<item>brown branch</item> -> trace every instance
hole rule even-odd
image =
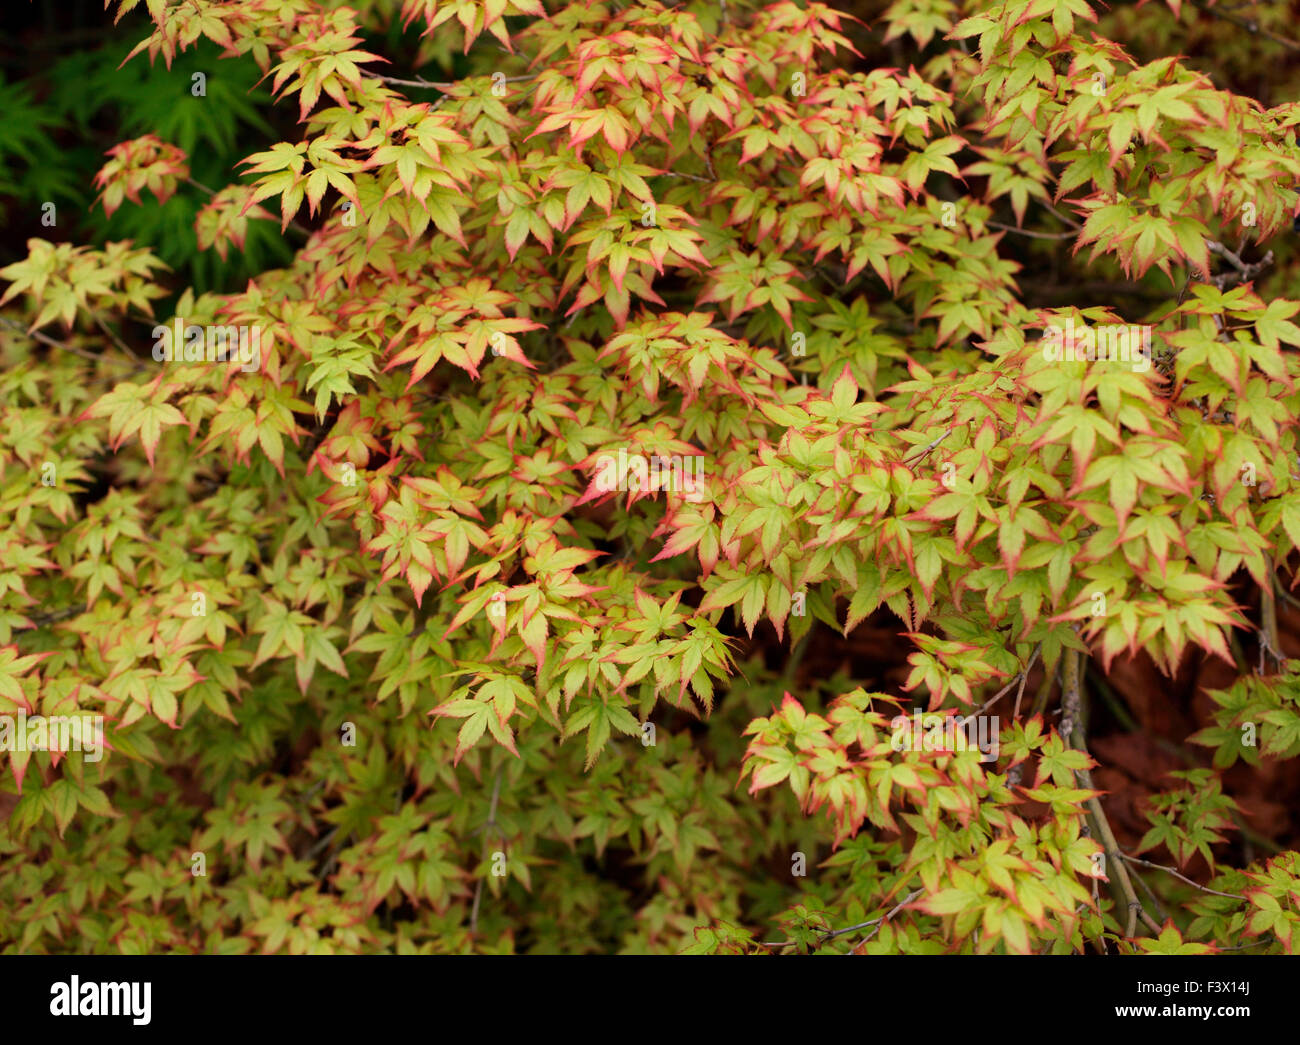
[[[924,447],[919,449],[919,453],[906,455],[901,463],[905,464],[910,464],[914,461],[918,464],[934,449],[948,437],[957,425],[952,425],[940,436],[936,438]]]
[[[1279,668],[1286,659],[1279,649],[1276,594],[1273,587],[1274,565],[1271,556],[1266,563],[1269,582],[1260,586],[1261,597],[1260,652],[1260,671],[1262,675],[1264,653],[1266,652],[1274,658],[1276,664]]]
[[[498,769],[495,778],[487,821],[478,829],[486,832],[494,829],[498,831],[495,820],[500,790],[502,770]],[[475,888],[469,932],[471,936],[476,935],[484,877],[480,876]],[[488,838],[485,832],[484,841],[484,855],[486,855]]]
[[[1078,235],[1078,229],[1063,233],[1046,233],[1020,228],[990,220],[983,223],[990,227],[1032,238],[1048,240],[1060,240],[1071,239]]]
[[[337,825],[317,841],[307,853],[305,859],[309,861],[313,860],[325,849],[338,833],[340,828]]]
[[[1245,896],[1217,891],[1201,885],[1182,874],[1172,867],[1155,863],[1129,854],[1121,851],[1120,855],[1126,860],[1150,868],[1163,871],[1176,877],[1185,883],[1203,892],[1222,897],[1242,900],[1246,900]]]
[[[1114,868],[1114,877],[1128,906],[1127,938],[1135,935],[1138,917],[1157,936],[1161,928],[1151,917],[1136,894],[1109,821],[1096,796],[1088,798],[1087,803],[1108,859],[1107,868]],[[1078,651],[1068,648],[1063,651],[1062,738],[1075,741],[1071,746],[1087,754],[1085,733],[1081,716],[1083,700],[1080,664],[1083,655]],[[1074,772],[1078,781],[1086,790],[1095,791],[1089,770],[1081,769]]]
[[[1013,713],[1013,721],[1018,720],[1023,696],[1028,677],[1029,672],[1036,660],[1038,655],[1041,651],[1041,641],[1035,649],[1030,661],[1022,672]]]
[[[52,623],[64,620],[84,611],[79,607],[66,607],[61,609],[38,615],[31,618],[34,629],[40,629]]]
[[[1191,6],[1215,17],[1222,19],[1247,30],[1251,34],[1266,38],[1292,51],[1300,52],[1300,43],[1289,38],[1280,36],[1260,27],[1258,23],[1210,4],[1202,0],[1189,0]]]
[[[1218,241],[1206,240],[1206,246],[1210,252],[1228,261],[1235,271],[1212,277],[1211,282],[1221,291],[1238,283],[1250,281],[1274,263],[1274,255],[1270,249],[1259,262],[1247,263],[1236,253]]]
[[[1019,688],[1017,697],[1016,710],[1017,716],[1028,674],[1037,660],[1041,649],[1041,641],[1034,649],[1029,660],[1023,669],[1012,678],[1010,682],[978,709],[972,713],[971,717],[975,717],[981,714],[1000,699],[1014,687],[1018,684]]]
[[[1070,738],[1080,716],[1082,697],[1082,688],[1080,674],[1081,653],[1067,648],[1064,652],[1062,671],[1062,716],[1059,732],[1066,745],[1070,747]]]
[[[1164,919],[1168,917],[1167,913],[1156,894],[1141,875],[1133,868],[1133,878],[1141,887],[1150,900],[1159,918]]]
[[[1040,204],[1061,221],[1075,231],[1081,231],[1082,227],[1076,220],[1058,210],[1053,206],[1045,201],[1039,200]]]
[[[109,337],[120,350],[130,358],[135,359],[143,365],[119,335],[109,327],[107,323],[97,311],[89,310],[92,317],[103,333]]]
[[[879,926],[888,921],[904,906],[921,894],[922,890],[917,888],[885,914],[869,920],[839,929],[828,931],[819,935],[817,943],[818,946],[834,938],[862,929],[874,927],[879,931]],[[784,941],[763,943],[762,946],[774,949],[782,949],[795,944],[794,939]],[[874,933],[861,943],[866,943],[873,937]]]
[[[1228,260],[1237,270],[1243,274],[1247,273],[1248,267],[1238,254],[1234,252],[1218,241],[1207,240],[1206,244],[1208,251]]]
[[[850,953],[856,952],[857,948],[869,942],[879,931],[883,924],[891,920],[896,913],[908,903],[912,901],[921,894],[922,890],[918,889],[912,892],[887,913],[879,923],[873,930],[862,942],[851,949]]]
[[[70,352],[89,361],[112,363],[138,370],[144,370],[143,365],[137,360],[126,361],[109,356],[96,355],[73,345],[54,339],[36,330],[29,330],[20,323],[6,317],[0,316],[0,323],[5,325],[51,348]]]
[[[1280,581],[1275,578],[1276,582],[1275,590],[1278,595],[1290,604],[1293,608],[1300,609],[1300,599],[1298,599],[1287,591]]]

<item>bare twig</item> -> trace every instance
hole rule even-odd
[[[82,607],[65,607],[48,613],[34,616],[30,618],[35,628],[40,629],[51,623],[63,620],[83,612]]]
[[[1071,239],[1077,236],[1079,229],[1075,229],[1064,233],[1046,233],[1020,228],[989,220],[984,223],[991,227],[1001,230],[1032,238],[1048,240],[1062,240]]]
[[[1133,873],[1133,878],[1138,883],[1149,898],[1156,912],[1157,917],[1161,918],[1162,920],[1167,918],[1167,913],[1156,894],[1141,875],[1134,868]]]
[[[1215,17],[1222,19],[1247,30],[1251,34],[1268,39],[1294,52],[1300,52],[1300,43],[1287,37],[1280,36],[1262,28],[1254,21],[1212,5],[1204,0],[1190,0],[1191,6]]]
[[[883,924],[891,920],[896,913],[922,893],[921,888],[911,892],[885,915],[871,932],[862,942],[851,949],[850,953],[856,952],[857,948],[870,941],[879,931]]]
[[[1217,948],[1221,952],[1228,952],[1244,950],[1253,947],[1269,944],[1276,942],[1276,938],[1270,935],[1255,941],[1237,946]]]
[[[329,846],[330,851],[328,860],[317,874],[317,881],[323,883],[329,876],[337,862],[340,849],[347,836],[338,834],[337,827],[316,845],[320,846],[333,838],[333,844]],[[312,856],[318,855],[314,846]]]
[[[812,617],[808,630],[804,635],[795,645],[782,672],[782,684],[786,689],[793,683],[797,669],[807,651],[811,637],[817,626],[817,617]]]
[[[1279,647],[1276,597],[1272,581],[1275,574],[1274,564],[1270,556],[1266,563],[1268,576],[1271,582],[1260,586],[1261,598],[1260,651],[1261,673],[1262,675],[1263,657],[1265,651],[1274,658],[1275,664],[1279,667],[1285,662],[1285,656],[1280,652]]]
[[[843,935],[864,929],[874,927],[878,930],[880,925],[889,920],[904,906],[921,894],[922,890],[918,889],[912,892],[885,914],[869,920],[839,929],[828,931],[819,935],[818,940],[818,945]],[[762,946],[773,949],[781,949],[796,944],[794,940],[763,943]],[[867,942],[874,936],[874,932],[862,942]]]
[[[1100,840],[1107,854],[1109,867],[1114,868],[1114,877],[1128,906],[1127,937],[1132,938],[1135,934],[1138,917],[1157,936],[1160,932],[1160,927],[1145,909],[1136,894],[1109,821],[1097,798],[1093,795],[1086,803],[1091,814]],[[1082,721],[1081,652],[1067,648],[1062,655],[1063,692],[1062,697],[1063,720],[1060,733],[1076,749],[1087,753],[1085,732]],[[1089,770],[1079,769],[1074,773],[1082,787],[1089,791],[1095,790]]]
[[[1280,581],[1278,581],[1275,588],[1277,594],[1295,608],[1300,609],[1300,600],[1288,592],[1282,585]]]
[[[1159,935],[1160,927],[1148,914],[1135,893],[1112,830],[1097,797],[1088,799],[1087,804],[1098,827],[1101,841],[1109,859],[1108,867],[1114,867],[1116,879],[1128,905],[1129,915],[1126,935],[1131,937],[1135,934],[1137,917],[1141,917],[1145,925],[1155,934]],[[1082,785],[1089,790],[1094,790],[1089,770],[1078,770],[1077,774]]]
[[[1155,863],[1129,854],[1121,851],[1120,854],[1124,859],[1136,864],[1150,868],[1163,871],[1170,874],[1187,884],[1203,892],[1222,897],[1242,900],[1246,900],[1245,896],[1217,891],[1201,885],[1182,874],[1172,867]]]
[[[1039,202],[1051,213],[1061,221],[1076,231],[1081,231],[1081,225],[1074,219],[1058,210],[1048,202],[1039,200]]]
[[[698,182],[710,183],[714,180],[703,176],[691,174],[683,172],[669,171],[663,171],[658,176],[682,178]]]
[[[1211,282],[1221,291],[1238,283],[1252,280],[1275,262],[1271,249],[1259,262],[1247,263],[1236,253],[1218,241],[1206,240],[1206,246],[1209,251],[1229,262],[1235,272],[1224,273],[1212,278]]]
[[[488,839],[487,832],[498,829],[495,820],[500,790],[502,770],[498,769],[495,777],[487,821],[478,829],[485,832],[484,841],[484,854],[486,855]],[[480,876],[475,888],[469,932],[472,936],[476,933],[484,878]]]
[[[913,462],[919,463],[934,449],[950,435],[956,426],[949,427],[942,435],[936,438],[916,453],[910,454],[904,458],[902,463],[909,464]]]
[[[314,846],[310,849],[306,855],[307,860],[312,860],[324,850],[338,833],[339,828],[336,826],[318,840]]]
[[[1059,729],[1060,735],[1068,747],[1070,743],[1070,738],[1081,712],[1082,691],[1080,673],[1081,654],[1074,650],[1065,650],[1062,669],[1063,677],[1062,706],[1062,717]]]
[[[1030,661],[1022,672],[1013,713],[1013,721],[1018,720],[1025,688],[1030,670],[1036,661],[1038,655],[1041,651],[1041,641],[1036,647]]]
[[[1240,272],[1244,275],[1248,272],[1248,266],[1237,254],[1218,241],[1206,240],[1206,246],[1209,251],[1227,260]]]
[[[0,317],[1,323],[51,348],[70,352],[89,361],[109,363],[138,370],[144,369],[141,363],[133,358],[131,361],[119,359],[109,356],[96,355],[73,345],[53,339],[37,330],[29,330],[19,323],[6,317]]]
[[[1032,652],[1029,660],[1025,666],[1008,684],[973,713],[971,717],[975,717],[981,714],[1000,699],[1015,686],[1019,685],[1016,706],[1016,712],[1013,718],[1018,714],[1020,704],[1028,674],[1036,662],[1041,650],[1041,643],[1039,643]]]
[[[93,310],[89,312],[103,333],[104,333],[110,338],[119,349],[129,357],[135,358],[135,354],[131,350],[116,332],[112,330],[98,312]]]

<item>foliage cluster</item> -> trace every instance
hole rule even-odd
[[[0,276],[0,715],[103,717],[104,756],[8,749],[0,789],[0,950],[39,952],[1206,952],[1227,947],[1288,954],[1300,947],[1300,866],[1293,821],[1252,828],[1251,781],[1300,790],[1300,677],[1288,608],[1300,543],[1300,300],[1288,300],[1300,104],[1266,104],[1177,57],[1182,34],[1239,30],[1177,0],[1105,16],[1087,0],[897,0],[884,8],[836,10],[821,3],[489,0],[118,0],[114,12],[141,40],[101,94],[125,98],[147,63],[183,104],[133,96],[94,178],[100,236],[33,235]],[[0,128],[0,150],[46,172],[23,192],[67,191],[47,144],[59,98],[0,86],[23,119]],[[999,715],[998,752],[899,745],[892,719],[920,707],[928,726],[955,714]],[[257,330],[259,364],[156,356],[157,327]],[[1062,358],[1046,342],[1066,326],[1143,328],[1150,355],[1124,362]],[[1119,766],[1171,748],[1178,762],[1123,823],[1099,753],[1108,741]],[[1140,667],[1168,679],[1154,700],[1189,711],[1182,730],[1145,729],[1152,695],[1130,684]],[[210,188],[169,241],[156,216]],[[675,460],[665,484],[623,466],[609,462]],[[239,286],[218,291],[217,258],[246,266]],[[1227,73],[1258,67],[1258,55],[1231,53]],[[1268,34],[1238,47],[1286,49]],[[675,481],[698,458],[700,483]]]

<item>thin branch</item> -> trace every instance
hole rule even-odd
[[[1141,875],[1134,868],[1133,873],[1133,878],[1138,883],[1149,898],[1156,912],[1157,917],[1164,919],[1168,917],[1167,913],[1156,894]]]
[[[976,717],[981,714],[1000,699],[1015,686],[1019,685],[1016,706],[1017,715],[1028,674],[1034,665],[1041,651],[1041,641],[1034,649],[1029,660],[1023,669],[1002,689],[978,709],[972,713],[971,717]]]
[[[1245,896],[1217,891],[1201,885],[1182,874],[1172,867],[1155,863],[1121,851],[1120,855],[1126,860],[1149,868],[1163,871],[1172,875],[1187,884],[1203,892],[1222,897],[1242,900],[1246,900]]]
[[[430,81],[423,78],[404,79],[373,73],[369,73],[369,78],[378,80],[393,85],[418,87],[434,89],[447,93],[464,84],[464,81],[456,82]],[[536,74],[527,74],[511,77],[505,77],[495,82],[504,82],[509,83],[530,81],[536,78]]]
[[[131,350],[116,332],[112,330],[96,310],[90,310],[90,314],[103,333],[107,335],[121,351],[131,358],[135,358],[135,354]]]
[[[830,940],[846,934],[867,928],[876,927],[891,919],[901,908],[921,894],[922,890],[916,889],[885,914],[869,920],[839,929],[828,931],[819,935],[817,942],[818,946]],[[772,949],[782,949],[786,947],[795,945],[796,941],[792,940],[786,940],[777,942],[766,942],[761,945]],[[869,942],[870,936],[861,943]]]
[[[1012,677],[1011,681],[1009,682],[991,698],[973,712],[970,717],[977,717],[998,701],[1020,682],[1023,672],[1021,672]]]
[[[1021,678],[1017,694],[1015,705],[1013,712],[1013,721],[1018,720],[1023,696],[1029,673],[1037,659],[1038,655],[1041,651],[1041,641],[1036,647],[1029,662],[1021,674]]]
[[[1209,251],[1227,260],[1240,272],[1244,275],[1248,272],[1248,265],[1234,252],[1218,241],[1206,240],[1206,246]]]
[[[1289,603],[1294,608],[1300,609],[1300,599],[1298,599],[1287,591],[1279,579],[1275,578],[1276,582],[1275,588],[1276,594]]]
[[[1269,582],[1260,587],[1261,597],[1260,651],[1261,675],[1265,650],[1274,658],[1276,664],[1279,668],[1286,659],[1279,649],[1279,634],[1277,616],[1277,605],[1273,581],[1275,574],[1274,564],[1270,556],[1266,564]]]
[[[1274,256],[1271,250],[1258,262],[1247,263],[1237,254],[1218,241],[1206,240],[1207,250],[1228,261],[1235,271],[1212,277],[1212,282],[1221,291],[1238,283],[1252,280],[1274,263]]]
[[[35,616],[31,618],[34,628],[39,629],[55,622],[63,620],[83,612],[82,607],[66,607],[48,613]]]
[[[1221,952],[1229,952],[1245,950],[1251,947],[1259,946],[1273,943],[1277,941],[1272,935],[1250,943],[1237,946],[1217,948]]]
[[[1078,651],[1066,649],[1064,656],[1063,665],[1062,717],[1058,732],[1068,748],[1070,744],[1070,737],[1080,717],[1082,700],[1082,688],[1080,674],[1081,655]]]
[[[315,859],[328,845],[337,834],[340,828],[336,826],[319,839],[307,853],[305,859],[309,861]]]
[[[907,904],[911,902],[922,893],[923,890],[917,889],[912,892],[889,911],[875,928],[862,942],[851,949],[850,953],[856,952],[857,948],[869,942],[879,931],[883,924],[891,920],[898,911]]]
[[[934,449],[950,435],[956,426],[952,425],[942,435],[936,438],[924,447],[920,449],[918,453],[910,454],[904,458],[902,463],[909,464],[914,460],[918,464]]]
[[[1235,14],[1212,5],[1202,0],[1190,0],[1191,5],[1199,10],[1245,29],[1253,35],[1264,37],[1294,52],[1300,52],[1300,42],[1275,34],[1268,30],[1262,28],[1254,21]]]
[[[1062,233],[1045,233],[1021,228],[989,220],[984,223],[991,227],[1001,230],[1032,238],[1048,240],[1061,240],[1072,239],[1078,235],[1078,229]]]
[[[337,834],[337,828],[321,841],[335,840],[329,848],[330,850],[328,859],[316,876],[318,882],[324,883],[336,865],[342,844],[348,836]]]
[[[484,853],[486,856],[487,836],[486,832],[491,829],[497,829],[495,820],[501,784],[502,769],[499,768],[496,774],[490,804],[488,819],[479,829],[485,831],[484,842]],[[480,876],[475,888],[469,932],[471,936],[476,935],[484,877]]]
[[[814,616],[809,625],[808,630],[794,647],[782,673],[782,684],[786,689],[794,681],[795,673],[807,650],[812,635],[817,626],[817,618]]]
[[[127,361],[113,357],[93,354],[73,345],[53,339],[37,330],[29,330],[20,323],[6,317],[0,317],[1,323],[47,346],[58,350],[70,352],[89,361],[111,363],[137,370],[145,369],[138,360]]]
[[[1160,927],[1146,910],[1137,896],[1109,821],[1096,796],[1086,800],[1108,859],[1108,868],[1114,868],[1114,877],[1127,903],[1129,913],[1126,934],[1131,939],[1135,934],[1138,917],[1157,936],[1160,932]],[[1063,689],[1062,702],[1063,718],[1060,734],[1076,749],[1087,753],[1085,732],[1081,716],[1083,701],[1080,663],[1083,655],[1078,651],[1066,648],[1063,652]],[[1081,769],[1074,772],[1079,782],[1087,791],[1095,791],[1089,770]]]
[[[1052,692],[1059,678],[1059,667],[1058,670],[1046,672],[1043,681],[1035,698],[1034,705],[1030,713],[1031,717],[1044,713]]]
[[[1040,204],[1061,221],[1071,228],[1076,231],[1081,231],[1082,226],[1074,219],[1058,210],[1048,202],[1039,200]]]

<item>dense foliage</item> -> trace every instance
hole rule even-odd
[[[1300,791],[1300,618],[1290,613],[1300,544],[1300,304],[1291,234],[1300,111],[1277,57],[1298,49],[1261,4],[1254,33],[1208,4],[1146,3],[1109,14],[1086,0],[907,0],[834,9],[820,3],[476,0],[117,0],[120,38],[60,60],[102,99],[79,108],[43,74],[0,89],[23,118],[0,126],[6,218],[34,226],[0,270],[0,721],[68,716],[83,741],[102,715],[103,752],[0,748],[0,950],[32,952],[1187,952],[1300,949],[1300,829],[1287,805]],[[90,172],[60,161],[58,138],[85,140],[106,118],[119,132]],[[966,742],[952,715],[992,721],[991,744]],[[97,209],[78,224],[51,203],[86,191]]]

